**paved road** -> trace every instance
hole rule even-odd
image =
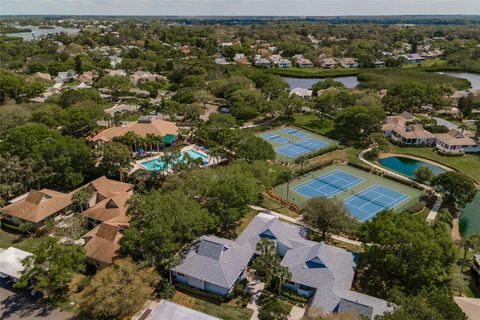
[[[434,117],[438,125],[443,125],[447,127],[449,129],[459,129],[457,125],[449,121],[442,118],[436,117]],[[468,131],[463,131],[466,132]]]
[[[6,283],[5,279],[0,279],[0,319],[5,320],[40,320],[38,319],[47,320],[72,320],[76,319],[73,315],[53,307],[43,302],[42,300],[31,297],[29,292],[22,290],[13,289],[10,284]]]

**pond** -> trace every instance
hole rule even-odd
[[[415,178],[414,171],[418,168],[423,166],[430,168],[435,176],[440,174],[446,171],[446,170],[438,166],[431,163],[407,157],[395,156],[391,156],[377,160],[381,165],[406,176],[411,178]]]
[[[445,72],[437,72],[438,74],[442,74],[458,78],[461,78],[469,80],[472,86],[471,88],[474,89],[480,89],[480,74],[473,73],[469,72],[461,72],[447,71]]]
[[[309,89],[316,83],[320,81],[324,81],[326,78],[313,77],[315,78],[303,78],[287,77],[283,77],[283,81],[287,82],[291,89],[296,88],[302,88]],[[345,87],[350,89],[355,87],[359,84],[357,76],[345,76],[341,77],[334,77],[333,79],[338,82],[341,82]]]
[[[464,208],[461,209],[460,222],[460,229],[462,237],[466,238],[473,234],[480,234],[480,191],[476,196],[474,200]]]
[[[33,31],[31,32],[23,32],[11,33],[7,33],[4,35],[11,37],[20,37],[24,39],[22,40],[29,41],[33,39],[37,39],[42,36],[49,34],[65,32],[71,34],[76,33],[80,30],[79,29],[69,28],[65,28],[60,26],[56,26],[51,29],[41,29],[37,26],[28,25],[26,26],[18,26],[18,28],[26,29],[30,29]]]

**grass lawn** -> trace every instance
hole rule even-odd
[[[275,200],[271,198],[264,196],[261,203],[261,206],[270,210],[278,212],[285,215],[293,218],[297,218],[299,215],[295,212],[286,207],[282,204]]]
[[[448,61],[440,58],[434,58],[436,59],[431,59],[420,62],[422,63],[414,64],[408,64],[402,67],[402,68],[407,69],[423,67],[442,66],[444,66],[448,64]]]
[[[237,236],[243,232],[243,231],[248,225],[251,221],[258,213],[258,211],[251,209],[246,214],[240,221],[237,225],[235,232]]]
[[[47,237],[30,237],[19,234],[12,231],[8,231],[2,228],[0,231],[0,248],[6,249],[12,246],[25,251],[30,252],[34,251]]]
[[[324,120],[320,118],[316,115],[312,113],[298,113],[294,115],[294,124],[305,128],[315,133],[322,135],[326,135],[333,130],[334,125],[333,120],[329,119],[324,119]]]
[[[175,295],[171,300],[176,303],[180,304],[198,311],[226,320],[249,320],[254,311],[246,308],[245,308],[232,304],[223,304],[219,305],[196,298],[177,291]]]
[[[426,220],[429,213],[430,213],[430,209],[427,207],[424,208],[424,209],[419,212],[415,213],[415,215],[421,216],[422,220]]]
[[[454,281],[452,283],[452,290],[455,295],[459,295],[462,294],[472,298],[480,298],[480,290],[476,286],[474,280],[470,271],[470,266],[472,262],[473,257],[473,253],[471,251],[467,254],[467,258],[463,273],[461,271],[461,263],[463,256],[464,251],[461,249],[457,251],[457,263],[454,264],[453,277]]]
[[[451,157],[443,156],[434,152],[432,148],[426,147],[404,147],[390,144],[390,152],[401,153],[421,157],[435,161],[439,163],[450,167],[457,170],[462,173],[472,178],[478,183],[480,183],[480,155],[466,154],[462,156],[457,156]]]

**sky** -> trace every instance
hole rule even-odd
[[[195,15],[202,16],[207,15],[240,16],[244,15],[253,16],[326,16],[349,15],[406,15],[411,14],[428,15],[453,14],[480,15],[480,0],[0,0],[0,15],[37,14],[94,15]]]

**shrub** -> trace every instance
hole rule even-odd
[[[419,201],[419,202],[413,205],[406,210],[409,213],[413,213],[411,214],[417,213],[421,211],[425,208],[426,204],[426,202],[424,201]]]
[[[217,294],[201,290],[187,285],[182,283],[176,283],[175,286],[177,290],[201,299],[206,300],[212,303],[219,305],[226,301],[227,299],[228,298]]]
[[[77,283],[75,290],[76,293],[78,293],[82,291],[90,284],[91,280],[91,276],[87,276],[83,278]]]

